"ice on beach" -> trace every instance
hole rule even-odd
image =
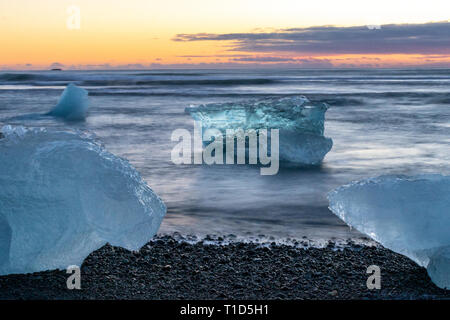
[[[88,92],[84,89],[80,88],[73,84],[69,84],[64,90],[57,104],[48,114],[49,115],[63,118],[67,120],[81,120],[85,119],[89,106],[88,96]]]
[[[91,135],[79,132],[71,132],[3,126],[0,142],[0,274],[27,273],[53,269],[65,269],[71,265],[80,265],[88,254],[108,243],[131,250],[137,250],[149,240],[157,232],[166,210],[164,203],[149,187],[142,179],[139,173],[125,160],[111,154]]]
[[[228,129],[253,129],[257,131],[261,129],[279,129],[280,140],[279,142],[280,160],[303,165],[314,165],[320,163],[332,147],[332,139],[324,137],[324,131],[325,113],[328,107],[325,103],[312,104],[304,95],[279,99],[271,98],[260,100],[231,103],[218,103],[187,107],[186,111],[197,121],[201,122],[203,130],[214,128],[220,130],[224,133]]]
[[[399,176],[383,176],[352,183],[338,188],[328,195],[331,210],[350,226],[366,234],[387,248],[410,258],[420,265],[426,267],[429,275],[433,282],[439,287],[450,289],[450,176],[436,175],[421,175],[413,177]]]

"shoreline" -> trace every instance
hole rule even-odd
[[[220,237],[207,237],[195,242],[182,241],[171,236],[158,236],[142,247],[139,252],[131,252],[124,249],[107,245],[89,255],[81,267],[81,290],[68,290],[66,284],[68,276],[65,270],[46,271],[30,274],[19,274],[0,276],[0,300],[23,299],[76,299],[197,299],[201,300],[218,299],[365,299],[450,299],[450,291],[438,288],[429,279],[426,270],[407,258],[382,247],[354,244],[341,247],[332,242],[323,248],[297,246],[275,243],[260,243],[228,242]],[[381,270],[381,290],[369,290],[366,285],[367,277],[366,270],[369,265],[378,265]]]

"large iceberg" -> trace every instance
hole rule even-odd
[[[339,217],[349,225],[366,234],[387,248],[404,255],[410,258],[420,265],[426,267],[429,275],[433,282],[440,287],[450,289],[450,176],[436,175],[420,175],[415,177],[397,176],[383,176],[352,183],[338,188],[328,195],[331,210]]]
[[[85,89],[77,87],[77,86],[71,83],[64,90],[57,104],[48,114],[49,115],[63,118],[67,120],[81,120],[85,119],[89,107],[88,98],[88,93]]]
[[[189,107],[184,110],[201,123],[203,130],[215,128],[225,133],[227,129],[253,129],[257,131],[263,129],[279,129],[279,157],[281,161],[304,165],[315,165],[320,163],[332,147],[332,140],[324,136],[325,111],[329,108],[325,103],[311,103],[305,96],[296,96],[281,98],[268,98],[261,100],[256,100],[232,103],[215,103]]]
[[[164,203],[148,186],[142,179],[137,171],[125,160],[117,157],[106,151],[94,137],[84,133],[5,126],[1,130],[0,147],[0,274],[25,273],[51,269],[64,269],[71,265],[80,265],[87,255],[107,243],[131,250],[137,250],[157,232],[166,210]]]

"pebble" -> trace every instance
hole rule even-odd
[[[343,299],[450,299],[450,292],[436,287],[429,278],[425,269],[403,256],[381,247],[369,247],[359,244],[359,250],[334,250],[330,248],[299,248],[273,242],[270,247],[233,241],[229,244],[213,244],[203,245],[203,242],[181,242],[170,236],[157,237],[138,252],[132,253],[124,249],[107,245],[92,253],[85,261],[82,267],[81,283],[83,290],[67,290],[66,284],[67,276],[65,270],[40,272],[31,274],[0,276],[0,299],[106,299],[113,297],[117,299],[144,299],[235,299],[328,299],[336,297]],[[366,267],[373,264],[379,265],[383,273],[390,276],[383,277],[381,290],[368,290],[366,286],[367,277]],[[220,239],[213,235],[209,235],[209,239]],[[195,236],[185,236],[190,241]],[[222,237],[227,241],[231,237]],[[184,238],[178,234],[177,239]]]

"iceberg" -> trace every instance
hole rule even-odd
[[[224,135],[227,129],[241,129],[246,130],[253,129],[257,132],[262,129],[279,129],[279,155],[280,161],[303,165],[318,165],[332,148],[332,139],[324,137],[324,131],[325,113],[329,106],[324,103],[313,104],[304,96],[280,98],[270,98],[232,103],[215,103],[189,107],[184,110],[195,120],[201,122],[202,129],[219,129]]]
[[[165,214],[166,207],[161,199],[155,194],[143,180],[138,172],[127,161],[107,152],[94,136],[86,133],[19,127],[5,126],[1,128],[0,151],[0,274],[28,273],[52,269],[64,269],[71,265],[80,265],[88,254],[108,243],[131,250],[137,250],[149,240],[156,233]]]
[[[426,268],[431,279],[436,285],[450,290],[450,177],[436,174],[411,177],[403,176],[382,176],[352,183],[338,188],[328,194],[330,210],[350,226],[369,236],[387,248],[404,255]]]
[[[71,83],[64,90],[57,104],[47,115],[63,118],[67,120],[81,120],[85,119],[89,107],[88,98],[88,93],[85,89],[77,87],[76,85]]]

